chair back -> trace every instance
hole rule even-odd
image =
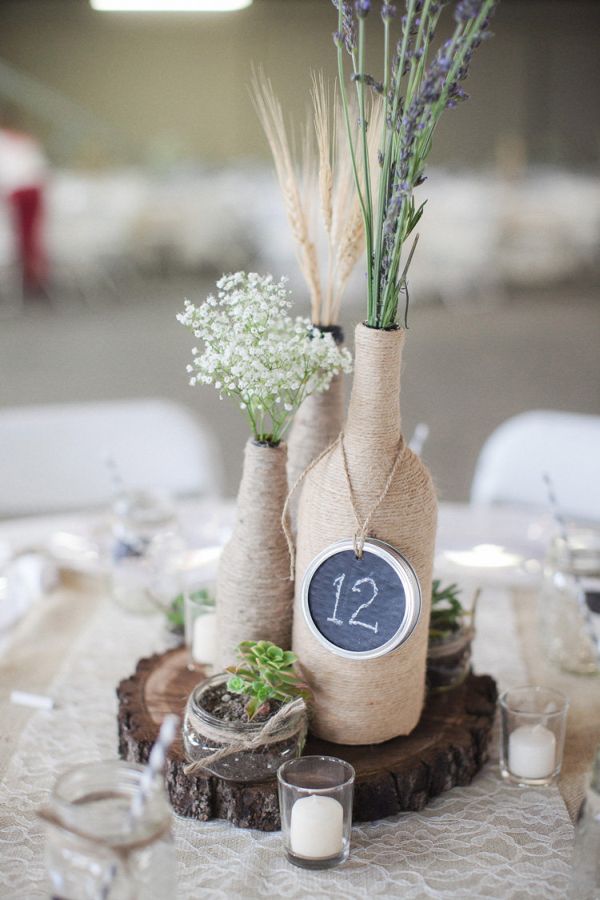
[[[569,516],[590,520],[600,520],[600,416],[541,410],[523,413],[507,420],[493,432],[484,445],[479,456],[471,490],[471,502],[479,504],[501,504],[524,505],[547,508],[548,502],[542,475],[546,471],[552,479],[561,509]]]
[[[91,508],[109,504],[113,495],[113,487],[106,462],[107,456],[113,459],[126,487],[157,488],[177,496],[216,496],[220,493],[222,474],[217,447],[211,434],[184,406],[163,399],[142,399],[122,401],[78,404],[25,406],[0,410],[0,516],[15,516]]]

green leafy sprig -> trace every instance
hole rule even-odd
[[[460,588],[454,583],[442,587],[441,580],[435,579],[432,584],[432,605],[429,634],[430,640],[441,640],[457,633],[462,628],[467,613],[459,598]]]
[[[185,610],[184,595],[179,593],[172,601],[170,606],[165,614],[170,630],[175,633],[179,634],[184,632]],[[208,606],[210,605],[215,606],[215,601],[207,589],[199,589],[191,594],[192,598],[197,601],[202,601]]]
[[[293,669],[298,660],[295,654],[290,651],[285,651],[269,641],[246,641],[239,644],[236,652],[241,665],[228,667],[226,671],[231,675],[227,683],[227,689],[233,693],[248,696],[246,710],[249,720],[253,719],[269,700],[275,700],[286,703],[298,698],[309,701],[312,695],[307,685]]]

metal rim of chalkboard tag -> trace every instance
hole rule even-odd
[[[419,581],[413,568],[407,559],[393,546],[375,538],[366,538],[364,542],[364,552],[370,552],[382,559],[396,572],[404,589],[406,606],[404,616],[399,627],[392,637],[379,647],[365,651],[353,651],[342,648],[327,639],[318,628],[311,614],[309,603],[309,594],[312,578],[323,563],[328,559],[338,553],[349,550],[355,551],[355,539],[346,539],[333,543],[327,547],[313,559],[304,576],[301,589],[303,616],[312,634],[320,643],[334,654],[348,659],[361,660],[370,660],[386,655],[396,649],[408,639],[414,630],[419,620],[422,606],[422,595]]]

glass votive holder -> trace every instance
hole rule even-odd
[[[168,548],[170,554],[181,551],[181,543],[174,507],[169,497],[157,490],[136,489],[124,491],[115,499],[112,509],[112,532],[110,570],[111,592],[114,600],[123,608],[135,614],[149,614],[157,611],[157,592],[160,588]]]
[[[291,863],[302,868],[311,869],[326,869],[334,867],[345,861],[349,855],[352,820],[352,807],[355,773],[352,765],[335,757],[321,756],[308,756],[286,761],[278,770],[278,787],[282,834],[286,856]]]
[[[499,699],[501,718],[500,749],[500,768],[503,779],[522,786],[545,786],[555,782],[561,770],[569,700],[562,692],[539,686],[522,686],[505,691]]]
[[[172,814],[162,779],[157,779],[151,788],[142,814],[132,820],[130,809],[133,798],[139,791],[143,767],[117,760],[75,766],[59,777],[49,798],[48,806],[39,813],[47,824],[46,865],[53,900],[132,900],[162,900],[175,894],[175,854],[171,831]]]
[[[217,644],[217,625],[215,600],[207,588],[203,588],[188,592],[184,592],[184,622],[185,642],[188,649],[188,668],[192,669],[201,668],[210,670],[216,664]]]

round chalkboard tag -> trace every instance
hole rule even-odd
[[[362,558],[356,556],[353,540],[344,540],[328,546],[312,561],[305,574],[302,585],[302,600],[304,617],[313,635],[334,654],[353,659],[373,659],[389,653],[407,640],[417,624],[421,609],[421,589],[416,575],[410,563],[393,546],[371,538],[365,540]]]

